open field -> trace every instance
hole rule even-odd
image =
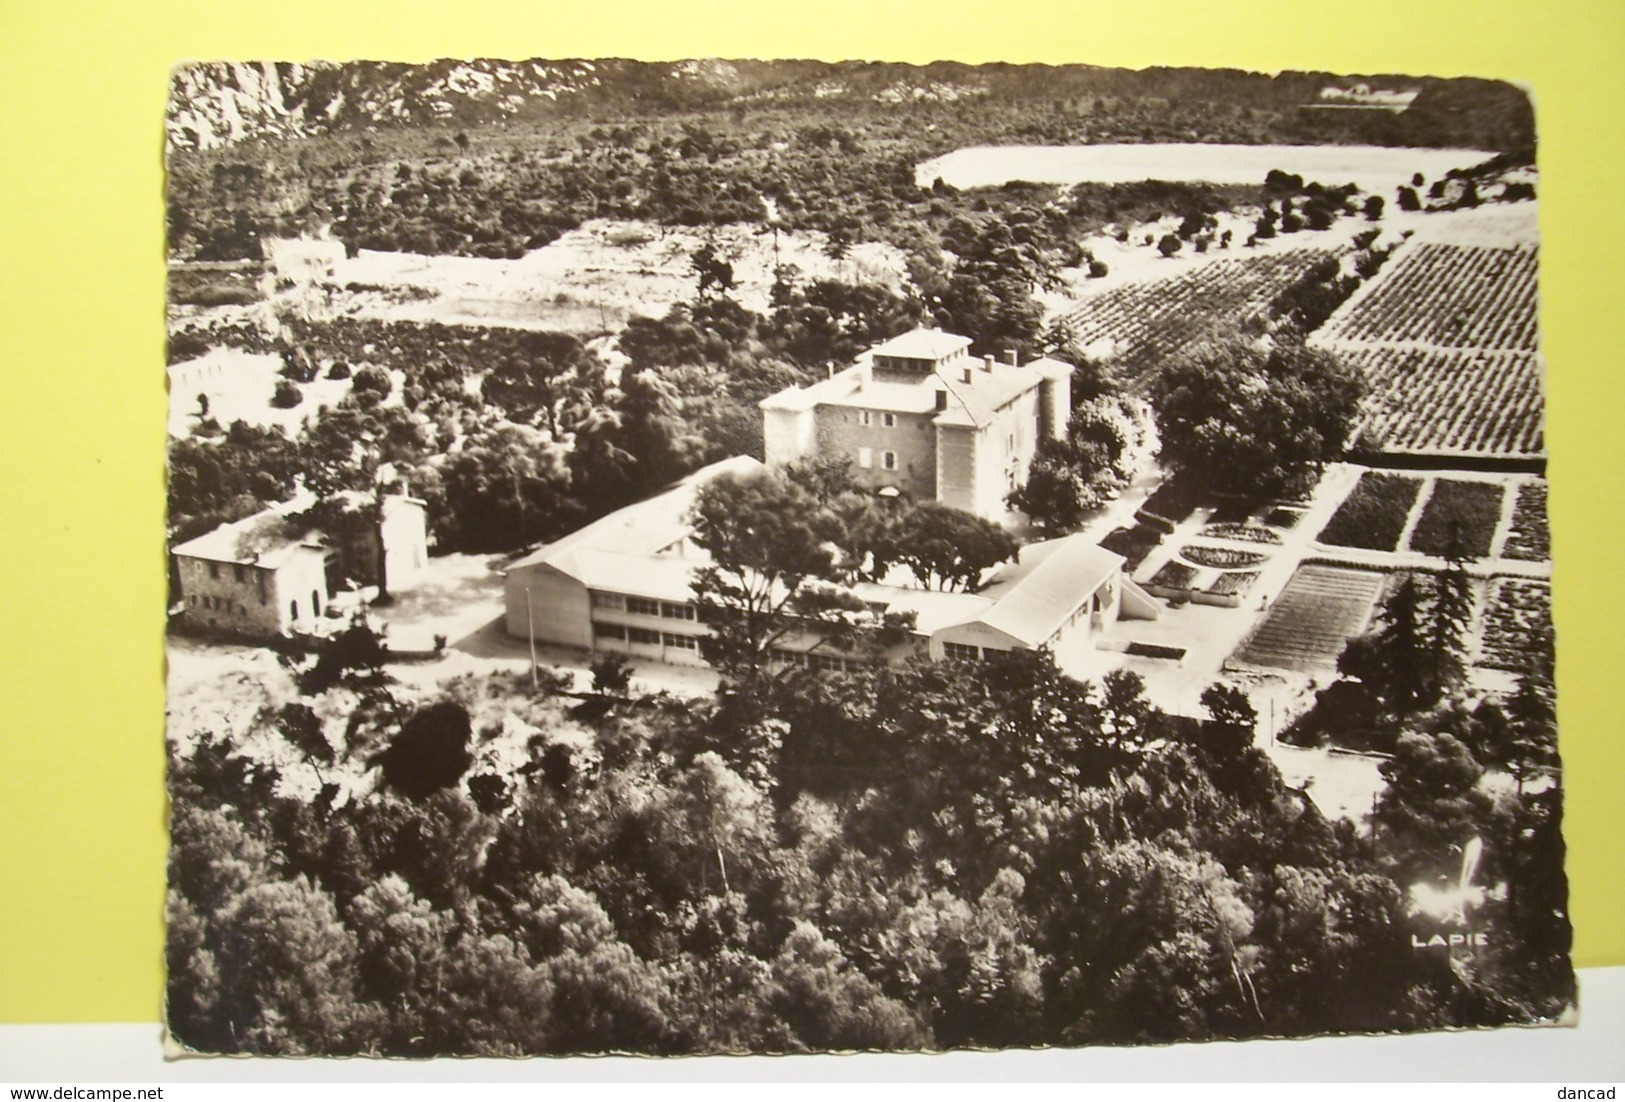
[[[1420,480],[1400,475],[1366,472],[1317,537],[1321,543],[1386,551],[1395,551],[1422,485]]]
[[[1400,148],[1351,145],[1346,146],[1242,145],[1195,143],[1111,144],[1040,146],[1015,145],[966,147],[917,165],[916,183],[928,188],[939,178],[955,188],[992,187],[1018,180],[1063,185],[1082,183],[1121,183],[1147,180],[1261,185],[1272,168],[1331,186],[1352,183],[1366,191],[1389,193],[1420,171],[1431,181],[1452,169],[1473,166],[1492,156],[1480,150]]]
[[[170,385],[168,431],[173,438],[190,435],[204,413],[200,398],[207,400],[207,415],[223,427],[240,420],[259,427],[277,426],[291,433],[320,409],[335,405],[352,390],[351,378],[335,380],[322,375],[308,383],[298,385],[302,400],[293,408],[281,409],[271,403],[278,383],[281,379],[282,361],[275,355],[252,353],[231,347],[214,347],[201,357],[172,365],[169,370]],[[400,404],[404,374],[391,371],[392,390],[382,404]]]
[[[1245,663],[1304,671],[1333,668],[1348,638],[1364,630],[1386,581],[1382,573],[1314,564],[1300,566],[1236,657]]]
[[[1440,478],[1435,482],[1409,541],[1411,550],[1431,555],[1444,555],[1456,540],[1458,552],[1467,557],[1478,558],[1489,555],[1493,538],[1501,518],[1505,489],[1500,484]]]
[[[693,298],[697,286],[691,256],[709,241],[733,268],[737,301],[754,311],[767,312],[775,264],[794,265],[807,278],[837,278],[849,282],[900,286],[907,276],[902,253],[887,244],[855,244],[841,261],[826,256],[824,235],[766,231],[760,226],[733,224],[706,231],[665,227],[643,222],[599,219],[515,260],[362,250],[359,255],[336,265],[332,282],[356,313],[392,319],[597,331],[619,328],[632,316],[663,316],[673,304]]]
[[[1265,311],[1280,294],[1331,253],[1325,248],[1300,248],[1287,251],[1231,256],[1209,261],[1169,278],[1123,284],[1086,298],[1063,316],[1079,343],[1092,355],[1115,358],[1127,381],[1142,377],[1151,367],[1214,331],[1233,331],[1239,320]]]

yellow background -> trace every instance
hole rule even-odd
[[[149,1021],[160,1017],[163,852],[162,721],[164,356],[161,140],[168,67],[180,59],[513,57],[808,57],[1208,66],[1479,76],[1517,80],[1535,89],[1540,135],[1544,298],[1563,751],[1567,762],[1576,964],[1625,964],[1625,921],[1616,838],[1623,818],[1620,636],[1624,435],[1619,262],[1625,244],[1625,96],[1625,3],[1515,0],[1160,0],[1113,3],[801,0],[792,5],[631,0],[591,3],[280,0],[264,3],[0,2],[0,592],[0,1022]]]

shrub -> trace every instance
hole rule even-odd
[[[341,380],[351,377],[351,370],[347,362],[340,360],[336,360],[331,365],[327,373],[327,378],[335,380]]]
[[[302,402],[302,394],[298,386],[288,379],[278,379],[272,399],[272,405],[281,409],[289,409],[297,407]]]

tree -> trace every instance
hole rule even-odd
[[[423,707],[409,717],[387,749],[377,756],[385,782],[411,799],[424,800],[435,792],[458,783],[474,760],[469,749],[472,730],[469,713],[463,706],[452,701],[443,701]]]
[[[1381,220],[1385,204],[1384,199],[1376,194],[1367,198],[1363,208],[1364,214],[1368,221],[1376,222]]]
[[[835,518],[812,494],[773,470],[747,475],[721,475],[701,487],[694,501],[694,540],[713,560],[694,575],[694,599],[711,634],[699,644],[706,659],[729,676],[753,682],[772,659],[773,647],[794,632],[810,631],[820,640],[851,640],[856,625],[874,620],[861,601],[842,600],[835,585],[835,543],[840,535]]]
[[[733,265],[722,258],[713,242],[708,241],[695,251],[691,259],[691,266],[698,280],[698,294],[702,297],[712,294],[725,294],[736,287]]]
[[[604,369],[602,362],[574,334],[546,331],[524,331],[510,350],[500,359],[480,385],[482,399],[505,410],[513,420],[524,422],[540,417],[553,438],[558,438],[572,409],[578,410],[589,398]]]
[[[393,383],[388,373],[382,368],[370,364],[355,370],[352,376],[352,392],[358,404],[365,408],[377,406],[387,398],[393,389]]]
[[[970,513],[935,502],[925,502],[905,511],[892,532],[893,549],[890,557],[911,569],[917,578],[931,589],[975,591],[984,572],[1001,562],[1014,558],[1018,547],[1014,539],[999,525]]]
[[[773,1019],[786,1024],[797,1046],[813,1051],[890,1050],[932,1048],[931,1033],[906,1006],[890,998],[848,961],[838,946],[807,921],[797,921],[773,963],[766,1005]]]
[[[1452,735],[1402,734],[1393,755],[1379,769],[1388,786],[1378,802],[1372,818],[1385,837],[1401,883],[1417,875],[1443,875],[1459,865],[1460,846],[1483,831],[1493,801],[1477,787],[1484,771],[1464,744]],[[1451,848],[1455,846],[1458,856],[1452,859]]]
[[[333,900],[307,880],[271,880],[249,887],[223,910],[211,925],[219,977],[214,1020],[223,1031],[218,1047],[205,1041],[205,1049],[269,1055],[344,1054],[362,1048],[364,1019],[354,993],[357,946],[353,935],[340,923]]]
[[[1158,250],[1164,258],[1170,258],[1181,249],[1183,243],[1177,234],[1170,233],[1163,236],[1157,243]]]
[[[629,689],[632,672],[632,667],[628,658],[622,654],[610,652],[594,656],[590,666],[593,687],[596,692],[611,695],[624,696]]]
[[[445,508],[435,516],[437,544],[447,550],[504,551],[564,533],[579,520],[577,496],[573,494],[564,450],[536,429],[509,422],[501,422],[472,434],[441,468]]]
[[[1268,497],[1305,484],[1323,465],[1343,455],[1367,388],[1362,376],[1327,353],[1298,344],[1276,342],[1266,349],[1239,340],[1205,347],[1170,366],[1156,383],[1153,399],[1163,462],[1214,491],[1239,493],[1254,498]]]
[[[1357,678],[1394,716],[1408,716],[1437,702],[1441,688],[1427,661],[1425,641],[1427,626],[1421,587],[1414,574],[1404,574],[1398,578],[1381,604],[1378,629],[1350,640],[1338,660],[1338,670],[1346,676]]]
[[[1465,674],[1469,634],[1473,611],[1471,581],[1460,548],[1459,534],[1453,531],[1445,553],[1446,569],[1434,577],[1434,596],[1431,611],[1426,653],[1427,667],[1437,694],[1443,695],[1458,686]]]
[[[1060,440],[1047,437],[1041,440],[1029,470],[1027,482],[1009,495],[1008,502],[1050,531],[1063,532],[1076,528],[1090,511],[1103,505],[1133,474],[1129,454],[1131,428],[1119,404],[1097,400],[1078,407],[1069,420],[1066,437]]]

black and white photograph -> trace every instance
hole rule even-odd
[[[763,1054],[1078,1047],[1575,1024],[1555,702],[1534,93],[1504,81],[1389,74],[718,59],[194,62],[172,72],[166,125],[168,497],[166,1029],[170,1054],[378,1057]]]

